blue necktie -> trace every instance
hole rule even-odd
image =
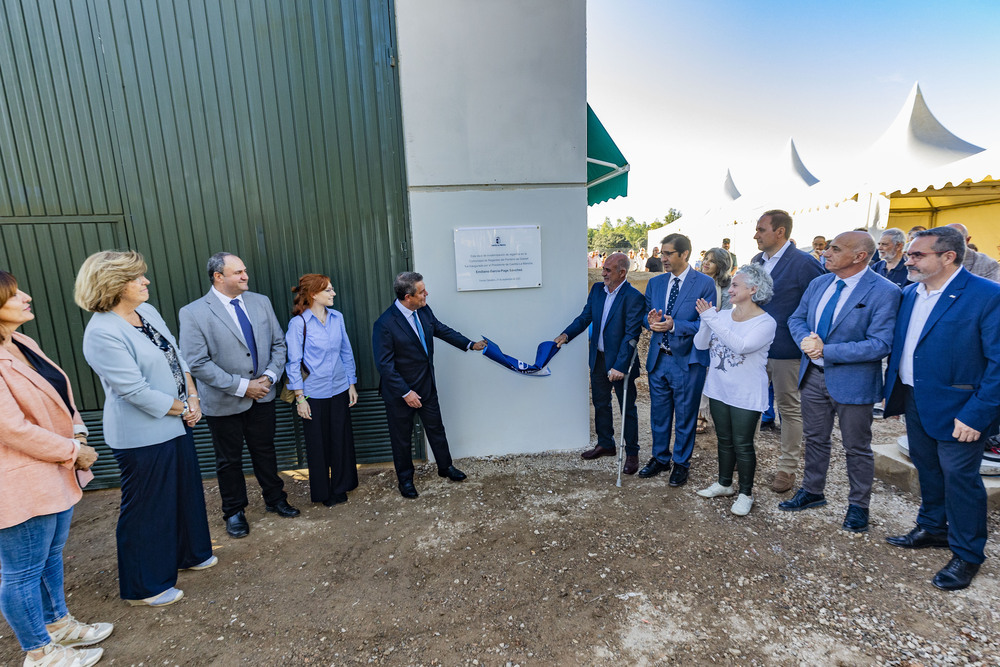
[[[413,317],[416,327],[417,334],[421,344],[426,354],[428,353],[424,331],[418,317],[417,311],[413,311]]]
[[[234,306],[238,321],[240,325],[246,343],[250,351],[253,364],[253,374],[256,378],[258,367],[258,355],[253,330],[250,322],[246,314],[241,307],[239,299],[231,299],[230,304]]]
[[[834,315],[841,292],[846,285],[845,280],[838,280],[835,291],[824,308],[819,321],[816,332],[820,339],[824,341],[829,333],[834,317]]]

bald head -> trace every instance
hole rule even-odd
[[[825,268],[840,278],[850,277],[865,270],[875,250],[875,242],[867,232],[855,231],[841,233],[831,242],[829,247],[824,253],[826,260]]]
[[[946,226],[954,228],[960,232],[967,244],[971,238],[971,236],[968,231],[967,227],[960,223],[951,223]]]
[[[620,270],[627,271],[631,265],[629,258],[623,252],[615,252],[608,256],[604,262],[604,266],[616,270]]]
[[[850,231],[840,235],[835,239],[856,253],[863,252],[866,254],[865,260],[870,260],[874,254],[876,247],[874,240],[869,233],[861,231]]]
[[[602,269],[603,282],[609,291],[613,291],[619,287],[624,281],[631,264],[629,259],[624,253],[616,252],[608,256],[605,260]]]

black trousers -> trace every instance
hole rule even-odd
[[[308,465],[311,502],[325,502],[336,494],[346,493],[358,487],[358,478],[352,428],[349,407],[349,397],[347,390],[335,396],[322,399],[308,398],[312,419],[302,420]]]
[[[225,519],[245,509],[248,504],[246,485],[242,467],[242,458],[244,441],[249,452],[255,476],[261,487],[264,500],[267,505],[272,505],[286,498],[282,480],[278,474],[274,442],[276,420],[274,401],[261,403],[255,401],[249,409],[239,414],[217,417],[205,417],[212,435],[223,514]]]
[[[615,411],[612,406],[612,390],[617,398],[616,404],[621,408],[626,380],[628,383],[628,401],[625,407],[624,438],[626,454],[637,455],[639,450],[638,441],[638,420],[636,402],[636,380],[639,374],[639,363],[635,364],[625,379],[613,382],[608,379],[603,352],[598,351],[595,366],[591,373],[592,402],[595,410],[595,430],[598,437],[598,445],[605,449],[616,450],[617,446],[614,436]]]
[[[411,436],[415,417],[419,416],[439,470],[447,469],[453,464],[442,419],[439,401],[436,391],[430,391],[427,396],[421,399],[422,407],[415,409],[410,407],[400,398],[383,396],[386,408],[394,465],[399,483],[412,481],[414,472],[411,450]]]

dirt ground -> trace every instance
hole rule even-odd
[[[747,518],[730,514],[731,499],[704,500],[693,493],[714,480],[717,470],[712,430],[698,439],[687,487],[669,489],[665,475],[647,480],[626,476],[620,489],[614,485],[614,460],[582,461],[577,451],[460,460],[470,479],[458,485],[437,477],[427,464],[417,470],[418,500],[400,498],[391,467],[366,467],[348,503],[332,508],[308,503],[308,482],[290,472],[286,487],[303,516],[289,520],[266,514],[259,496],[250,502],[251,536],[235,541],[225,535],[216,485],[208,480],[205,490],[218,566],[208,571],[180,573],[183,601],[159,610],[129,607],[118,598],[114,534],[119,495],[116,490],[88,492],[77,508],[66,554],[66,584],[71,612],[83,619],[115,622],[102,665],[625,665],[700,664],[739,665],[863,665],[1000,664],[1000,585],[997,555],[998,512],[991,513],[988,559],[970,590],[948,594],[934,589],[928,581],[948,560],[947,550],[906,551],[888,546],[883,537],[910,530],[919,504],[916,497],[876,481],[870,533],[855,536],[840,530],[848,494],[842,454],[830,466],[827,507],[794,514],[777,511],[778,497],[767,488],[779,440],[770,432],[759,437],[756,504]],[[8,627],[0,623],[0,664],[19,666],[22,656]],[[640,387],[641,460],[649,454],[648,393]],[[876,442],[892,441],[903,429],[897,421],[875,422]]]

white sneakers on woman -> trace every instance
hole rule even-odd
[[[61,646],[53,642],[42,648],[42,654],[34,659],[27,654],[23,663],[24,667],[89,667],[97,663],[103,655],[103,648],[89,649],[77,649]]]
[[[732,506],[731,510],[734,515],[741,516],[747,515],[751,510],[753,503],[753,497],[744,494],[740,494]]]
[[[83,623],[74,618],[71,614],[45,627],[53,643],[66,647],[87,646],[101,642],[113,632],[114,626],[109,623],[99,623],[89,624]]]
[[[722,496],[732,496],[735,492],[732,485],[728,486],[723,486],[717,482],[714,482],[711,486],[696,492],[699,496],[706,498],[712,498]]]

